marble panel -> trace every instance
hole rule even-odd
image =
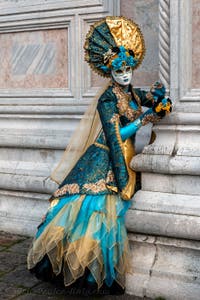
[[[154,81],[159,79],[158,78],[159,60],[158,55],[159,51],[158,46],[158,31],[159,19],[158,8],[159,0],[121,0],[121,15],[122,15],[135,21],[140,27],[144,35],[145,42],[146,46],[146,54],[144,60],[142,64],[134,73],[134,80],[133,84],[136,86],[147,86],[151,85]]]
[[[90,72],[92,72],[91,75],[91,87],[99,87],[104,85],[108,80],[108,78],[104,78],[100,76],[93,71]]]
[[[7,89],[12,89],[21,88],[25,89],[34,88],[66,88],[68,85],[68,33],[67,29],[58,29],[54,30],[45,30],[2,34],[0,36],[0,88]]]
[[[192,46],[192,87],[195,88],[200,88],[200,37],[199,33],[200,25],[200,0],[192,0]]]

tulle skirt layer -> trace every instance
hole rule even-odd
[[[37,233],[29,250],[27,259],[28,265],[28,269],[43,269],[46,262],[45,257],[50,262],[52,271],[55,276],[62,274],[65,286],[69,286],[83,276],[87,271],[87,281],[91,283],[95,283],[99,290],[104,283],[109,287],[115,282],[124,289],[124,282],[125,274],[129,269],[129,248],[127,235],[124,223],[125,213],[130,205],[130,201],[124,201],[117,195],[73,195],[54,200],[47,212],[44,222],[39,225]]]

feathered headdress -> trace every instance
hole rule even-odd
[[[85,59],[89,64],[93,70],[97,72],[100,76],[109,77],[111,73],[111,69],[115,70],[120,68],[125,64],[132,67],[133,69],[137,68],[142,61],[145,53],[145,46],[143,36],[138,25],[131,20],[127,19],[123,17],[107,17],[91,25],[90,29],[87,35],[84,47],[85,51]]]

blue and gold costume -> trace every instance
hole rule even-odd
[[[150,122],[158,121],[159,117],[155,110],[154,93],[133,89],[131,84],[126,93],[116,82],[112,82],[98,100],[97,108],[103,128],[96,140],[84,153],[53,195],[53,199],[44,220],[38,227],[37,233],[28,254],[28,268],[38,276],[44,279],[52,279],[62,275],[65,286],[72,286],[82,279],[84,280],[84,287],[95,286],[98,291],[106,287],[112,292],[117,286],[124,290],[125,273],[129,270],[129,257],[128,240],[125,225],[125,214],[130,205],[130,201],[135,189],[136,174],[129,166],[130,160],[135,154],[134,149],[135,133],[140,126]],[[145,106],[150,108],[144,115],[140,106]]]

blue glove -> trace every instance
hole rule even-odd
[[[123,141],[124,141],[131,136],[134,135],[141,126],[145,125],[149,122],[153,122],[157,121],[166,115],[166,114],[171,112],[172,108],[172,103],[170,99],[168,98],[164,98],[165,96],[166,90],[163,84],[159,82],[155,82],[150,90],[150,91],[153,95],[155,102],[152,108],[149,109],[144,113],[137,119],[126,126],[121,128],[120,129],[120,134]]]
[[[161,83],[157,81],[157,82],[154,83],[151,88],[150,91],[153,95],[155,100],[157,100],[159,98],[164,98],[165,96],[166,90],[165,86]]]
[[[144,118],[150,115],[155,115],[156,117],[156,113],[152,110],[154,109],[150,108],[137,119],[129,124],[125,126],[120,128],[120,131],[121,139],[124,141],[128,138],[136,133],[139,128],[141,128],[142,124],[143,125],[145,124],[142,122]]]

